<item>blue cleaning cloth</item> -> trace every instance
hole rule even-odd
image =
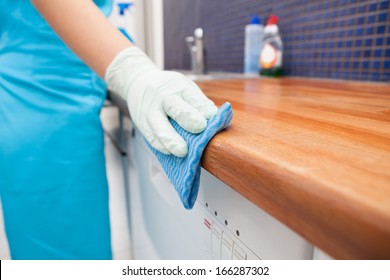
[[[227,102],[220,107],[217,114],[209,120],[206,128],[201,134],[193,134],[188,132],[178,125],[174,120],[170,119],[171,123],[176,130],[184,139],[188,144],[189,151],[187,156],[183,158],[177,157],[173,155],[167,155],[158,151],[148,144],[151,149],[161,164],[166,174],[173,185],[179,196],[183,205],[187,209],[192,209],[197,197],[200,182],[201,164],[201,157],[206,146],[214,135],[229,125],[233,116],[232,108],[231,104]]]

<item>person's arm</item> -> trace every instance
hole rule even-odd
[[[183,157],[187,155],[188,149],[187,143],[176,131],[169,122],[168,116],[175,120],[179,125],[189,132],[194,133],[201,133],[207,127],[207,120],[217,113],[217,108],[213,102],[207,98],[195,83],[180,73],[160,70],[146,55],[143,51],[133,45],[108,21],[91,0],[31,0],[33,4],[53,29],[70,48],[77,55],[93,70],[99,75],[104,78],[109,88],[124,98],[127,102],[132,120],[151,145],[162,153]]]
[[[31,0],[32,3],[53,29],[77,56],[79,56],[86,64],[100,76],[104,77],[107,68],[117,54],[124,49],[132,46],[131,42],[126,38],[110,23],[93,2],[92,0]]]

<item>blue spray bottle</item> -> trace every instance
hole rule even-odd
[[[117,27],[121,33],[133,43],[134,43],[134,41],[130,36],[126,30],[126,12],[135,4],[132,2],[127,2],[125,3],[117,3],[119,9],[119,13],[120,19],[117,25],[118,25]]]

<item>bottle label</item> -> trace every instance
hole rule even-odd
[[[260,60],[260,64],[261,68],[265,69],[269,69],[275,67],[280,67],[281,65],[281,52],[275,48],[275,47],[268,43],[264,47],[261,53]]]

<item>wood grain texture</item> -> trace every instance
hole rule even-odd
[[[390,259],[390,84],[357,83],[351,82],[285,78],[281,79],[257,79],[197,82],[205,94],[220,106],[227,100],[233,105],[234,116],[231,126],[214,137],[205,150],[202,166],[241,194],[333,257],[343,259]]]

